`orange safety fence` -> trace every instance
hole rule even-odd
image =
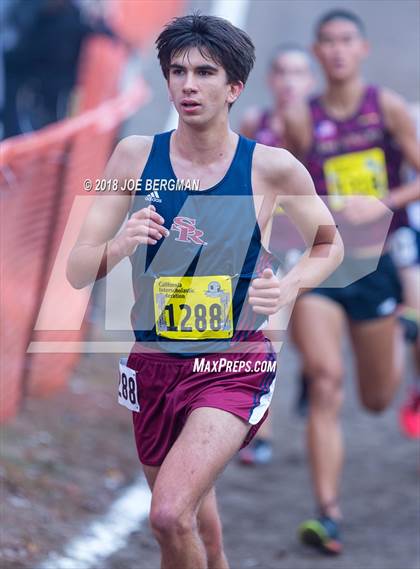
[[[106,37],[98,36],[88,41],[80,57],[79,71],[78,75],[77,104],[77,109],[79,113],[95,108],[103,102],[113,97],[118,93],[122,70],[127,58],[127,51],[122,45]]]
[[[58,318],[60,328],[53,332],[33,331],[58,250],[64,260],[78,231],[76,226],[63,248],[63,237],[69,214],[76,196],[85,194],[82,180],[100,178],[121,123],[149,100],[149,90],[141,78],[126,92],[117,96],[118,83],[125,61],[118,47],[98,38],[92,41],[87,56],[93,59],[84,66],[91,71],[81,78],[89,97],[82,102],[82,108],[92,108],[79,116],[56,123],[32,134],[12,138],[0,144],[0,228],[2,269],[0,286],[1,296],[0,352],[0,422],[14,417],[26,394],[44,394],[64,384],[78,359],[79,354],[26,354],[28,345],[32,339],[50,339],[53,333],[58,340],[83,340],[84,330],[66,330],[65,320]],[[87,291],[73,291],[65,278],[62,260],[59,278],[54,283],[53,304],[57,313],[69,314],[87,304]],[[102,58],[103,69],[109,65],[110,80],[96,101],[91,96],[93,91],[101,87],[100,75],[94,73],[93,61]],[[92,107],[103,97],[107,99],[96,108]]]
[[[185,0],[115,0],[108,5],[108,18],[109,22],[116,32],[128,42],[137,47],[144,48],[155,39],[157,31],[159,30],[174,17],[181,15],[184,10],[186,4]]]

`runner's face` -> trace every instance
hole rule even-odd
[[[173,57],[170,66],[168,82],[169,93],[181,120],[189,124],[203,124],[224,113],[228,113],[228,105],[236,100],[243,88],[243,83],[231,84],[227,83],[227,74],[223,67],[213,61],[210,57],[204,58],[196,47],[181,54]]]
[[[274,61],[268,77],[269,85],[276,101],[279,105],[284,106],[301,101],[307,97],[312,89],[313,85],[313,77],[310,68],[308,58],[304,53],[297,51],[291,51],[279,55]]]
[[[360,67],[362,62],[368,54],[368,44],[354,23],[346,20],[341,20],[337,19],[329,22],[322,26],[319,37],[314,46],[314,52],[323,68],[327,78],[331,81],[344,81],[352,78],[358,75],[360,71]]]

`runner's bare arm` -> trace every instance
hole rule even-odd
[[[279,199],[280,205],[295,224],[305,240],[308,248],[294,268],[279,281],[272,273],[271,269],[266,269],[261,278],[254,279],[249,294],[254,311],[266,314],[273,314],[282,306],[295,300],[301,290],[318,286],[336,269],[343,259],[343,244],[333,219],[328,209],[316,193],[312,180],[304,166],[287,151],[258,145],[254,162],[257,172],[257,179],[262,181],[266,197]]]
[[[139,243],[148,243],[150,239],[154,238],[158,239],[164,229],[161,225],[161,219],[153,208],[147,208],[135,213],[126,224],[123,231],[116,235],[128,212],[131,204],[132,196],[130,192],[122,190],[127,179],[137,179],[145,164],[151,147],[151,139],[147,137],[132,136],[123,140],[118,144],[107,165],[104,174],[105,179],[119,181],[119,190],[111,192],[98,194],[94,199],[93,203],[87,214],[77,240],[69,256],[67,267],[67,278],[74,288],[82,288],[87,285],[102,277],[127,255],[131,254]]]
[[[323,282],[337,267],[343,259],[343,244],[333,218],[327,207],[317,194],[312,180],[306,168],[288,152],[277,150],[286,156],[274,184],[273,189],[278,197],[280,204],[302,235],[308,248],[306,254],[289,274],[289,278],[298,280],[301,287],[307,287],[311,288]]]
[[[259,109],[255,108],[252,108],[247,110],[241,122],[240,129],[240,133],[246,137],[252,139],[254,138],[255,134],[261,119],[261,113]]]
[[[297,157],[301,160],[309,150],[312,144],[312,120],[309,105],[303,101],[292,105],[285,110],[284,117],[284,133],[285,147]]]
[[[386,126],[401,149],[405,159],[418,172],[420,172],[420,144],[417,139],[415,125],[410,114],[407,103],[399,95],[389,90],[385,89],[380,92],[380,100],[384,115]],[[420,178],[418,175],[416,179],[397,188],[392,190],[392,192],[385,201],[392,209],[399,209],[416,200],[420,199]]]

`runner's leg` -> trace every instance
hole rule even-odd
[[[162,569],[170,569],[174,567],[182,567],[186,569],[207,569],[206,554],[197,523],[197,513],[204,497],[212,487],[217,476],[242,444],[249,427],[244,421],[227,412],[212,408],[198,408],[191,413],[179,437],[166,457],[157,475],[154,483],[150,519],[152,528],[161,546],[162,558]],[[211,504],[207,503],[203,515],[207,519]]]
[[[203,499],[200,505],[197,517],[198,521],[198,529],[207,554],[208,569],[228,569],[228,562],[224,553],[223,547],[222,526],[218,510],[215,488],[213,487]]]
[[[229,567],[223,550],[222,527],[218,511],[215,488],[213,487],[203,498],[197,513],[198,529],[206,551],[208,564],[208,569],[224,569]],[[153,489],[160,467],[155,467],[143,465],[144,472],[150,488]]]
[[[413,310],[418,316],[420,312],[420,267],[419,264],[399,270],[399,274],[402,284],[403,289],[404,305]],[[414,350],[417,380],[420,380],[420,335],[419,333],[416,342],[414,346]]]
[[[339,419],[343,396],[342,378],[343,374],[341,356],[341,344],[344,322],[344,315],[340,307],[331,300],[316,294],[307,294],[300,298],[296,304],[292,320],[292,332],[294,340],[303,357],[304,370],[310,381],[309,389],[310,405],[307,428],[307,442],[314,488],[317,501],[321,508],[327,515],[336,518],[341,515],[337,502],[343,459],[343,445]]]
[[[272,461],[273,451],[273,437],[272,417],[270,413],[251,443],[246,447],[240,450],[239,455],[239,462],[246,465],[256,465],[267,464]],[[264,335],[271,341],[278,358],[285,338],[286,331],[288,328],[294,303],[280,309],[277,313],[269,317],[268,324],[264,331]]]
[[[366,408],[373,412],[380,412],[387,408],[393,398],[400,383],[402,375],[402,340],[396,316],[392,316],[361,322],[350,322],[350,332],[356,357],[357,371],[361,401]]]

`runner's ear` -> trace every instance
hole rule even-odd
[[[244,88],[244,85],[242,81],[237,81],[233,83],[229,83],[230,90],[229,91],[227,98],[227,102],[231,104],[232,104],[237,100]]]
[[[370,42],[369,44],[368,40],[364,39],[363,42],[363,55],[365,59],[370,53],[371,49]]]

